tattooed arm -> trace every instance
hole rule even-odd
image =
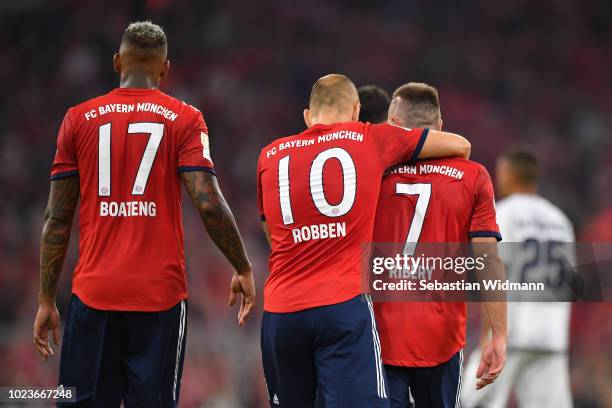
[[[52,181],[48,205],[45,214],[41,241],[40,262],[40,276],[39,307],[34,326],[34,343],[36,348],[45,360],[53,354],[49,341],[49,330],[53,331],[54,344],[59,345],[59,315],[55,303],[57,285],[65,257],[70,237],[74,214],[77,206],[79,194],[79,177],[69,177]]]
[[[255,304],[255,290],[252,273],[252,268],[245,251],[243,243],[233,215],[219,188],[215,175],[203,171],[181,172],[182,180],[192,200],[198,211],[206,229],[216,246],[220,249],[236,271],[232,279],[229,306],[234,304],[239,293],[242,299],[238,317],[239,324],[243,325]]]

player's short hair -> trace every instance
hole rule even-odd
[[[160,26],[149,21],[138,21],[130,23],[124,32],[121,40],[121,44],[125,44],[137,48],[137,49],[145,52],[152,51],[166,51],[167,47],[167,38],[165,33]]]
[[[537,184],[540,174],[540,167],[538,157],[534,150],[527,146],[519,145],[509,149],[500,156],[500,158],[506,161],[510,167],[510,170],[519,182],[526,185],[533,185]]]
[[[402,121],[402,125],[410,128],[421,127],[428,127],[436,123],[441,117],[439,98],[437,89],[430,85],[424,83],[410,82],[397,88],[394,92],[389,113],[392,113]]]
[[[310,96],[309,103],[309,108],[312,112],[316,113],[322,109],[329,108],[333,108],[339,111],[345,111],[353,106],[354,103],[358,101],[358,95],[357,90],[353,82],[346,76],[339,74],[329,74],[317,80],[313,86]]]
[[[374,85],[365,85],[358,88],[358,93],[361,106],[359,117],[359,121],[375,123],[385,123],[387,120],[389,105],[391,100],[389,94],[381,87]]]

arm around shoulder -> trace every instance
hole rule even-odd
[[[471,151],[471,143],[465,138],[457,134],[433,130],[429,130],[428,134],[418,158],[422,159],[444,157],[461,157],[467,159],[469,158]]]

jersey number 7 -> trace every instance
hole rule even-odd
[[[396,183],[396,194],[416,195],[418,196],[413,218],[406,238],[403,254],[411,256],[414,254],[422,229],[431,196],[431,184],[421,183],[414,184],[400,183]]]

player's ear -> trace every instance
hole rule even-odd
[[[168,74],[170,67],[170,63],[169,59],[166,59],[163,64],[162,67],[160,74],[160,77],[161,79],[165,78]]]
[[[113,64],[115,72],[120,73],[121,71],[121,65],[120,54],[117,52],[116,52],[113,57]]]
[[[388,123],[397,126],[401,126],[401,124],[398,119],[394,116],[393,115],[389,115],[388,119]]]
[[[439,128],[438,130],[442,131],[443,125],[443,121],[440,117],[439,122]]]
[[[312,124],[311,118],[311,114],[309,110],[310,109],[304,109],[303,114],[304,120],[308,128],[311,127],[311,122]]]

